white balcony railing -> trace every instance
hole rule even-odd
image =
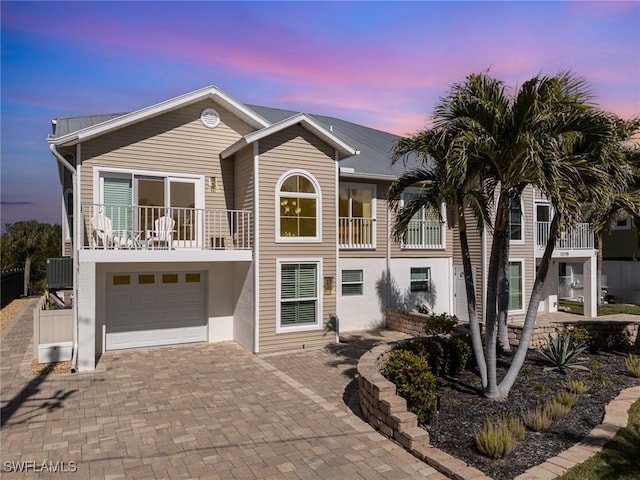
[[[594,248],[594,235],[590,223],[580,223],[573,227],[565,228],[562,232],[556,243],[556,248],[564,250],[581,250]],[[544,249],[549,238],[550,226],[550,222],[536,222],[536,231],[535,244],[537,249]]]
[[[371,218],[357,217],[339,217],[339,248],[346,249],[370,249],[375,248],[374,227],[375,229],[375,219]]]
[[[251,212],[239,210],[198,209],[188,208],[133,206],[94,204],[81,204],[81,236],[84,240],[80,248],[87,249],[162,249],[239,250],[251,249]]]
[[[444,222],[434,219],[415,219],[410,221],[402,241],[402,248],[409,249],[432,249],[443,248],[444,242],[443,243]]]

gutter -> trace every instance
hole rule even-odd
[[[74,216],[72,241],[73,261],[73,349],[71,363],[71,373],[77,372],[78,354],[78,311],[77,306],[78,296],[77,287],[78,265],[78,252],[75,248],[78,240],[77,223],[77,218],[75,205],[77,200],[77,171],[58,151],[54,144],[50,144],[50,151],[62,166],[71,173],[72,177],[73,205],[73,210]]]

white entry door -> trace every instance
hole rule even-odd
[[[454,314],[463,322],[468,322],[469,318],[466,294],[466,287],[463,266],[461,265],[454,265]],[[474,282],[474,287],[476,290],[476,294],[479,287],[476,282],[476,272],[474,267],[472,271]]]
[[[142,272],[140,273],[119,273],[109,274],[107,278],[106,332],[105,349],[110,350],[207,341],[206,297],[205,292],[206,277],[204,272]]]

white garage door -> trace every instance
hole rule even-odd
[[[125,273],[109,274],[107,278],[106,335],[106,350],[113,350],[140,347],[186,343],[207,341],[207,329],[205,311],[205,272],[160,272],[158,273]]]

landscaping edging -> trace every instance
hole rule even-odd
[[[362,414],[368,423],[387,437],[396,441],[415,456],[439,471],[458,480],[491,480],[484,473],[462,461],[430,445],[428,432],[417,425],[416,415],[407,410],[406,400],[396,394],[396,386],[381,374],[379,366],[385,361],[390,351],[397,346],[410,340],[380,344],[362,355],[357,366],[360,406]],[[589,435],[572,447],[519,475],[515,480],[550,480],[563,474],[568,470],[594,456],[619,430],[627,425],[629,407],[640,398],[640,385],[623,390],[606,406],[603,422],[592,430]]]

